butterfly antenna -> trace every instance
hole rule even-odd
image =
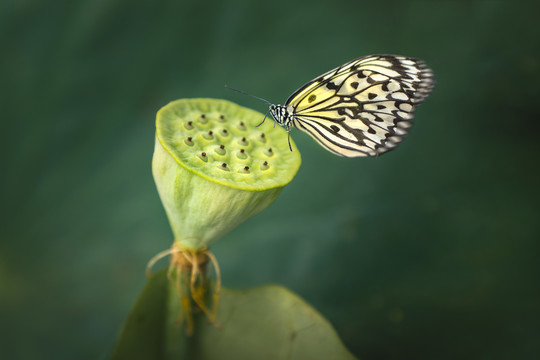
[[[245,92],[237,89],[232,88],[227,85],[224,85],[225,87],[226,88],[233,91],[249,96],[260,100],[265,102],[269,105],[274,105],[268,101],[267,100],[256,96]]]

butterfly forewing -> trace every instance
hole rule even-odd
[[[337,155],[348,157],[367,156],[375,156],[391,150],[401,142],[411,126],[415,107],[429,95],[433,86],[433,74],[420,60],[400,56],[384,55],[373,55],[351,61],[316,78],[298,90],[287,100],[286,105],[292,111],[292,124],[312,137],[323,146]]]

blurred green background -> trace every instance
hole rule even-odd
[[[492,1],[322,1],[199,1],[2,1],[0,5],[1,222],[0,231],[0,356],[4,359],[94,359],[108,355],[121,325],[145,282],[144,267],[151,257],[171,244],[172,235],[151,176],[155,112],[169,101],[186,97],[219,97],[265,112],[265,103],[223,89],[224,83],[279,103],[310,79],[351,59],[374,53],[394,53],[423,58],[435,71],[437,82],[433,95],[418,109],[415,127],[406,141],[395,151],[376,159],[343,159],[326,152],[302,132],[291,132],[304,158],[298,175],[271,207],[217,242],[213,249],[221,264],[224,286],[239,289],[279,282],[299,294],[331,321],[351,352],[364,359],[536,359],[540,357],[539,205],[540,201],[539,134],[540,32],[537,3]]]

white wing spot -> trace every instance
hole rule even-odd
[[[409,98],[405,93],[401,92],[395,92],[390,95],[392,99],[401,100],[409,100]]]
[[[412,125],[412,123],[407,121],[399,121],[401,122],[397,122],[396,126],[401,128],[404,129],[409,129]]]
[[[398,110],[397,115],[400,117],[404,119],[408,119],[412,118],[412,114],[410,113],[399,111]]]
[[[390,81],[387,85],[388,90],[392,92],[396,91],[400,89],[400,84],[394,81]]]
[[[384,75],[380,74],[375,74],[371,76],[372,79],[378,82],[385,81],[389,78],[388,77]]]
[[[399,105],[399,109],[405,111],[409,112],[412,111],[413,108],[411,104],[406,103],[402,103]]]

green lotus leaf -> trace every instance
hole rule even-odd
[[[268,286],[242,291],[222,289],[218,316],[216,323],[208,324],[204,315],[198,314],[195,319],[197,323],[195,334],[187,336],[183,327],[177,325],[177,306],[174,287],[167,279],[164,271],[150,279],[131,312],[123,328],[111,358],[112,360],[163,359],[198,359],[203,360],[222,359],[270,359],[274,360],[285,359],[354,359],[353,355],[346,349],[329,322],[301,298],[281,286]]]

